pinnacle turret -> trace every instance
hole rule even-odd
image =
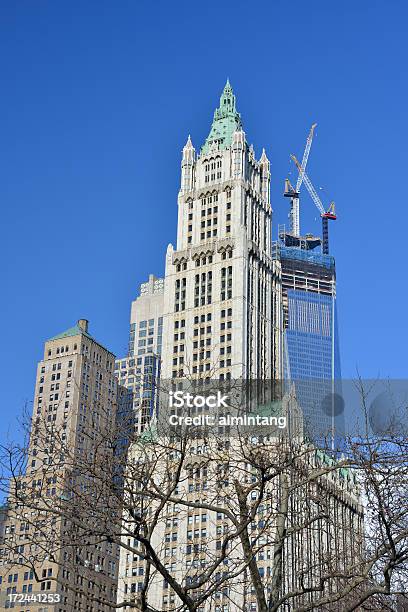
[[[259,161],[260,164],[263,165],[269,166],[270,163],[265,151],[265,148],[262,149],[262,154]]]
[[[188,162],[191,163],[194,161],[195,157],[195,150],[190,135],[188,135],[188,138],[186,143],[184,147],[183,148],[183,160]]]
[[[193,148],[191,137],[189,133],[187,141],[184,147],[184,149],[193,149],[194,147]]]
[[[190,135],[189,135],[186,143],[183,149],[181,166],[182,170],[181,177],[181,191],[187,191],[191,189],[193,184],[193,169],[195,161],[195,150],[192,143]]]

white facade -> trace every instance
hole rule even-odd
[[[130,325],[129,353],[138,356],[153,353],[157,355],[161,355],[162,343],[162,327],[164,279],[150,275],[148,281],[140,285],[140,295],[133,301],[131,306]]]
[[[251,451],[243,452],[241,442],[232,438],[229,451],[217,452],[220,439],[188,441],[188,457],[180,473],[177,490],[173,495],[183,503],[165,502],[153,529],[150,542],[162,563],[179,584],[190,586],[190,595],[194,596],[194,583],[221,558],[220,565],[213,571],[204,589],[220,580],[220,586],[198,607],[198,612],[225,612],[254,611],[258,609],[253,583],[244,569],[246,563],[239,536],[233,537],[226,556],[222,557],[223,540],[237,528],[224,513],[208,508],[218,506],[239,515],[239,506],[235,486],[237,478],[244,487],[257,481],[259,475],[253,465],[245,462]],[[299,443],[299,470],[287,474],[292,487],[287,523],[294,532],[284,540],[282,592],[301,591],[301,575],[306,584],[318,584],[318,573],[331,566],[341,573],[361,553],[362,511],[356,477],[348,470],[335,470],[309,484],[304,477],[302,467],[310,473],[332,460]],[[279,476],[268,481],[258,506],[256,502],[260,488],[255,486],[248,502],[250,508],[257,507],[249,530],[258,569],[265,593],[269,594],[277,542],[276,530],[282,508],[280,500],[282,492]],[[131,536],[135,525],[132,519],[123,529],[124,534],[119,566],[118,603],[139,603],[144,584],[148,564],[131,550],[144,551]],[[175,456],[173,467],[170,452],[162,452],[135,445],[130,450],[130,462],[141,465],[155,459],[155,480],[166,490],[168,475],[178,471],[178,460]],[[161,574],[151,567],[147,600],[152,609],[173,611],[182,607],[180,599]],[[152,523],[159,501],[154,499],[154,488],[148,478],[142,495],[148,524]],[[295,609],[323,595],[312,591],[293,598],[282,609]],[[283,448],[277,438],[275,447],[272,441],[268,448],[269,456],[280,455]],[[160,438],[157,446],[170,449],[171,444]],[[336,585],[334,577],[325,587],[325,594]]]
[[[228,82],[220,99],[220,107],[216,110],[210,134],[198,157],[189,137],[183,151],[181,170],[181,186],[178,199],[178,224],[176,249],[170,244],[167,250],[165,275],[162,374],[163,379],[183,377],[247,378],[272,379],[274,372],[272,321],[272,295],[275,283],[271,247],[270,165],[265,153],[257,160],[252,146],[248,146],[235,105],[235,97]]]
[[[132,411],[136,431],[142,431],[151,419],[157,410],[158,402],[156,387],[156,382],[160,375],[162,340],[164,280],[150,275],[149,280],[140,286],[140,295],[131,303],[130,330],[128,353],[126,357],[116,360],[115,367],[115,374],[121,386],[127,388],[127,394],[121,394],[119,409],[124,418],[128,419]]]

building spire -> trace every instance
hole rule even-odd
[[[231,146],[233,133],[242,128],[240,115],[236,109],[236,100],[228,77],[220,97],[219,107],[215,111],[211,129],[209,134],[202,149],[202,153],[206,154],[211,149],[224,149]]]
[[[216,110],[214,117],[216,116],[217,110],[222,113],[223,110],[225,115],[226,112],[236,112],[236,100],[231,86],[228,77],[220,98],[220,104],[219,109]]]
[[[187,191],[191,190],[193,183],[193,168],[195,161],[195,150],[191,140],[191,136],[189,135],[186,143],[183,149],[182,155],[181,170],[181,191]]]
[[[269,165],[269,159],[267,157],[265,150],[265,148],[262,149],[262,154],[259,161],[261,165],[262,164]]]
[[[228,93],[232,93],[232,88],[228,77],[226,83],[224,87],[223,94]]]
[[[193,160],[195,151],[194,146],[193,146],[190,134],[189,133],[187,141],[183,148],[183,159],[186,158]]]

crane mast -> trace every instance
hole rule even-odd
[[[290,231],[293,236],[300,237],[300,214],[299,193],[303,181],[313,139],[314,131],[317,125],[315,122],[310,130],[306,143],[295,188],[290,183],[288,179],[286,179],[284,197],[291,197],[291,206],[289,215],[290,219]]]

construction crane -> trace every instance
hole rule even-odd
[[[329,242],[328,221],[337,219],[335,211],[335,203],[331,202],[327,211],[324,208],[320,198],[304,169],[295,156],[291,154],[291,158],[294,162],[299,170],[299,177],[302,171],[302,178],[312,199],[319,210],[322,220],[322,246],[323,254],[329,254]]]
[[[294,189],[289,180],[290,179],[286,179],[284,197],[291,197],[291,207],[289,216],[290,218],[290,231],[293,236],[300,237],[300,225],[299,202],[299,193],[303,181],[307,163],[313,139],[314,131],[317,125],[315,122],[311,128],[307,139],[305,148],[295,188]]]

